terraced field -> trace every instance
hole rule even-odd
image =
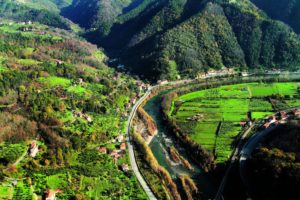
[[[183,95],[174,100],[174,107],[171,115],[184,132],[188,134],[192,139],[209,151],[214,153],[217,164],[226,161],[230,155],[236,138],[244,128],[239,123],[245,121],[259,119],[272,114],[277,110],[292,107],[300,106],[299,89],[300,83],[291,82],[289,83],[249,83],[223,86],[216,88],[198,91]]]

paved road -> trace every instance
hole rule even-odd
[[[15,163],[13,165],[17,166],[25,157],[27,154],[27,148],[26,151],[19,157],[17,161],[15,161]]]
[[[132,169],[140,184],[150,200],[155,200],[157,199],[148,185],[139,170],[137,164],[134,152],[134,148],[131,139],[130,135],[130,131],[131,125],[135,115],[138,108],[147,98],[151,93],[151,91],[161,86],[157,85],[152,87],[143,95],[143,97],[139,99],[132,109],[128,119],[126,128],[127,142],[129,154],[130,162]],[[188,79],[190,80],[182,80],[170,82],[165,85],[176,85],[189,83],[193,81],[194,80]]]
[[[140,184],[150,200],[156,200],[156,198],[155,196],[146,182],[143,177],[138,168],[135,157],[134,152],[133,146],[130,136],[130,129],[132,121],[135,115],[138,108],[143,102],[151,93],[151,90],[158,86],[155,86],[145,93],[143,97],[140,99],[138,101],[133,107],[129,117],[128,120],[126,128],[127,142],[129,154],[130,162],[132,169]]]
[[[226,185],[229,174],[235,161],[238,159],[239,155],[240,149],[243,143],[243,141],[251,131],[253,129],[254,125],[254,124],[247,129],[239,140],[239,142],[235,149],[234,150],[231,156],[230,162],[228,167],[223,178],[218,190],[217,194],[216,195],[215,200],[219,200],[224,199],[222,195],[223,192]]]
[[[248,182],[246,170],[246,162],[251,155],[253,151],[257,146],[259,142],[260,142],[272,132],[277,126],[278,125],[272,124],[270,127],[253,135],[247,142],[243,147],[240,154],[239,162],[239,166],[240,176],[246,188],[251,189],[250,185]],[[297,109],[300,107],[293,107],[295,108],[290,108],[282,111],[289,112],[295,109]]]
[[[241,152],[239,162],[239,170],[242,181],[246,187],[246,188],[250,189],[251,188],[250,185],[247,180],[248,180],[246,174],[246,162],[247,160],[251,155],[253,151],[257,146],[257,144],[265,138],[268,134],[272,133],[272,129],[273,131],[276,126],[272,126],[274,127],[270,127],[262,131],[257,133],[250,138],[244,146]]]

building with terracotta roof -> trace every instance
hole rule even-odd
[[[38,146],[36,142],[37,141],[33,141],[30,145],[28,152],[29,156],[31,157],[35,157],[37,155],[38,151]]]

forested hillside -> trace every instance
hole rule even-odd
[[[270,17],[280,20],[290,25],[295,31],[295,32],[300,33],[300,1],[298,0],[250,0],[261,9],[265,11]]]
[[[223,67],[235,68],[239,70],[243,69],[278,68],[292,69],[298,66],[300,57],[299,37],[286,25],[270,18],[262,11],[258,9],[249,1],[224,1],[172,0],[146,0],[126,1],[127,4],[114,3],[105,1],[95,2],[90,2],[82,0],[78,0],[66,10],[72,13],[77,22],[88,28],[86,35],[89,40],[102,46],[112,55],[121,57],[121,62],[126,64],[135,73],[142,74],[151,79],[152,77],[174,79],[179,75],[188,76],[194,76],[199,72],[203,72],[212,69],[219,69]],[[79,10],[84,11],[78,15]]]
[[[94,45],[88,43],[72,33],[38,24],[26,24],[9,21],[2,21],[0,27],[0,124],[1,128],[0,141],[0,199],[32,199],[35,194],[42,198],[47,191],[57,192],[60,199],[105,199],[114,196],[121,199],[132,198],[144,199],[145,197],[135,178],[130,172],[118,168],[129,163],[126,150],[120,148],[123,140],[114,141],[115,137],[123,134],[128,110],[125,106],[131,98],[136,97],[137,88],[135,80],[126,75],[116,72],[104,64],[106,57],[103,52]],[[118,149],[118,157],[113,157],[109,153]],[[105,152],[99,153],[99,148],[106,148]],[[6,187],[12,184],[16,187]]]
[[[299,169],[300,161],[299,156],[300,150],[299,146],[300,134],[300,127],[297,121],[293,124],[283,125],[277,128],[267,140],[261,144],[259,149],[254,152],[250,161],[249,162],[249,171],[248,169],[249,176],[255,185],[255,193],[257,199],[291,199],[296,196],[300,188],[300,167]]]
[[[59,15],[59,11],[57,9],[57,12],[52,12],[50,8],[50,10],[42,9],[41,4],[43,2],[36,2],[31,4],[19,3],[18,1],[6,0],[0,0],[0,20],[1,18],[8,19],[12,19],[18,21],[24,22],[29,20],[41,23],[46,25],[64,29],[70,29],[73,27],[72,26],[71,22],[70,22]],[[45,3],[49,1],[45,0]]]
[[[113,1],[109,0],[74,0],[71,6],[62,9],[62,15],[70,19],[76,23],[87,29],[91,29],[93,30],[98,29],[99,37],[103,37],[109,33],[111,28],[113,24],[116,20],[117,16],[122,13],[122,9],[129,5],[133,0],[117,0]]]
[[[25,5],[29,7],[42,10],[43,9],[59,13],[61,8],[63,8],[71,4],[72,2],[72,0],[17,0],[15,1],[21,5]]]

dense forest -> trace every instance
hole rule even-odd
[[[241,1],[175,0],[113,1],[93,1],[77,0],[70,6],[64,9],[63,14],[87,29],[84,36],[89,40],[105,48],[111,56],[120,57],[122,63],[135,73],[141,74],[150,79],[175,79],[180,75],[186,77],[193,77],[200,72],[206,72],[211,69],[234,68],[238,71],[246,69],[269,69],[273,68],[296,69],[300,61],[299,36],[288,26],[269,17],[249,1]]]
[[[293,28],[295,32],[300,33],[300,11],[299,13],[300,5],[300,1],[298,0],[275,0],[271,1],[267,0],[250,0],[261,9],[265,11],[270,17],[280,20],[288,24]]]
[[[300,150],[299,146],[300,134],[300,126],[297,124],[291,124],[287,125],[283,125],[277,128],[261,146],[261,147],[254,152],[253,158],[249,162],[249,173],[252,174],[248,177],[253,177],[252,180],[255,184],[255,195],[257,199],[291,199],[298,195],[298,191],[300,190],[300,167],[299,169],[300,161],[299,156]]]

